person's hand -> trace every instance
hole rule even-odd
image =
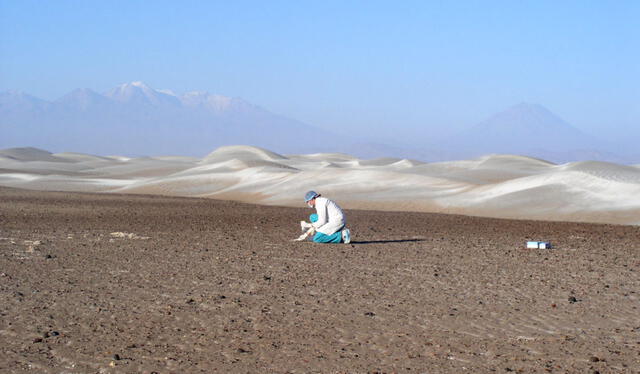
[[[311,235],[314,235],[315,233],[315,229],[313,226],[310,228],[304,233],[297,238],[292,240],[293,241],[302,241],[304,240]]]

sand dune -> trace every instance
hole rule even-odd
[[[62,158],[56,157],[52,154],[46,151],[35,148],[29,147],[25,147],[23,148],[13,148],[0,150],[0,157],[14,160],[19,161],[43,161],[62,162],[66,161]]]
[[[42,190],[80,191],[208,197],[272,205],[301,206],[301,195],[308,189],[314,189],[337,200],[346,208],[443,212],[507,218],[524,218],[628,224],[640,225],[640,170],[637,166],[627,166],[604,162],[586,161],[558,165],[539,159],[513,155],[490,155],[472,160],[431,163],[405,159],[389,158],[363,160],[345,154],[329,153],[302,155],[282,155],[260,148],[248,146],[228,146],[217,149],[201,159],[177,156],[132,158],[114,156],[106,157],[69,153],[54,154],[34,148],[20,148],[0,150],[0,186]]]

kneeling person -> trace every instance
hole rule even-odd
[[[333,201],[323,197],[315,191],[308,191],[305,195],[305,201],[309,207],[316,209],[316,213],[310,215],[310,220],[316,231],[312,241],[319,243],[350,243],[350,230],[346,228],[346,219],[341,208]]]

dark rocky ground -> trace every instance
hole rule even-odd
[[[510,372],[533,373],[640,373],[640,227],[506,220],[435,214],[361,211],[346,212],[354,237],[352,245],[322,245],[289,241],[299,235],[298,224],[311,210],[271,207],[202,199],[37,192],[0,188],[0,372],[67,373],[249,373],[368,372],[471,373]],[[528,250],[523,247],[528,239],[552,241],[553,250]]]

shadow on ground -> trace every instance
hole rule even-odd
[[[418,242],[425,241],[425,239],[415,239],[411,238],[413,239],[401,239],[381,240],[359,241],[351,241],[351,244],[373,244],[392,243],[401,243],[414,242]]]

